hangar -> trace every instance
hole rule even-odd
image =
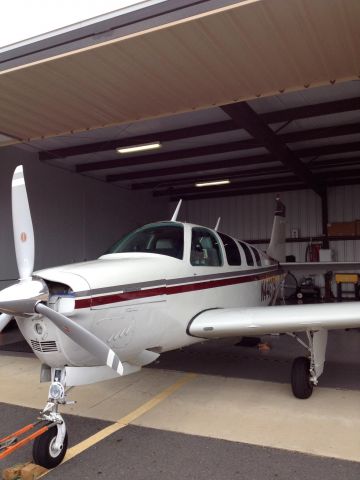
[[[360,178],[359,160],[360,140],[360,41],[359,34],[360,4],[354,0],[234,1],[170,1],[145,1],[141,6],[74,29],[67,29],[0,52],[0,205],[2,221],[0,287],[5,287],[17,277],[11,225],[10,184],[13,169],[21,162],[24,166],[36,237],[36,269],[97,258],[124,233],[146,223],[170,218],[179,197],[184,201],[180,219],[213,228],[220,215],[222,231],[265,249],[270,238],[274,195],[279,192],[287,208],[287,251],[297,262],[309,260],[309,246],[320,245],[340,262],[359,262],[358,197]],[[320,442],[321,448],[280,433],[275,447],[357,462],[360,438],[346,428],[348,417],[337,419],[341,426],[336,446]],[[200,435],[272,447],[269,431],[262,439],[254,422],[244,437],[199,430],[188,425],[183,429],[174,424],[169,430]],[[354,332],[350,339],[338,338],[350,351],[347,362],[356,372],[359,341]],[[349,408],[356,403],[358,387],[344,382],[345,402]],[[160,149],[121,154],[118,149],[157,143]],[[166,429],[165,419],[155,414],[146,426]],[[85,416],[113,420],[89,408]],[[350,475],[358,473],[358,464],[346,464]],[[227,183],[198,187],[199,182],[227,181]],[[314,432],[325,427],[317,419],[313,421]],[[282,409],[288,414],[294,406],[284,403]],[[322,282],[318,280],[321,296],[326,295]],[[258,393],[251,382],[252,400]],[[336,351],[330,362],[340,362]],[[220,397],[211,408],[221,408]],[[314,405],[310,415],[320,417]],[[356,414],[351,420],[358,425],[360,419]],[[341,448],[339,437],[348,439]],[[282,429],[275,422],[271,431]],[[12,403],[5,394],[1,401]],[[270,381],[262,389],[272,389]],[[255,418],[260,412],[247,412]]]

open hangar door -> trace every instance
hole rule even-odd
[[[222,216],[222,229],[233,235],[264,246],[269,235],[274,193],[281,193],[288,206],[288,253],[300,261],[305,259],[305,249],[310,239],[322,242],[336,252],[338,260],[356,261],[357,233],[328,237],[327,223],[357,220],[358,167],[360,104],[358,19],[360,15],[359,3],[351,0],[321,1],[310,4],[304,0],[293,2],[276,1],[270,2],[203,2],[194,9],[194,2],[184,2],[182,16],[170,11],[174,2],[165,2],[169,11],[158,11],[150,27],[143,24],[145,17],[133,22],[132,29],[119,26],[114,39],[82,46],[73,37],[65,52],[54,46],[2,61],[0,76],[1,98],[0,127],[2,147],[1,203],[7,227],[3,226],[2,251],[12,251],[8,188],[5,183],[18,158],[31,168],[29,191],[35,210],[34,220],[38,235],[39,266],[80,260],[98,255],[103,247],[129,228],[149,220],[169,216],[168,202],[182,198],[186,201],[182,213],[187,220],[213,226],[218,216]],[[116,148],[160,142],[160,150],[118,155]],[[5,258],[3,279],[15,276],[13,259],[9,253]],[[195,182],[229,180],[227,185],[196,187]]]

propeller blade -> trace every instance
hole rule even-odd
[[[0,314],[0,333],[5,328],[12,318],[12,316],[7,314]]]
[[[39,286],[37,281],[29,281],[33,273],[34,261],[34,233],[22,166],[18,166],[14,173],[12,183],[12,203],[13,225],[16,255],[20,279],[20,283],[3,291],[0,300],[0,308],[4,313],[0,317],[0,321],[10,320],[9,312],[13,310],[26,313],[35,311],[45,316],[73,341],[92,354],[96,356],[102,365],[106,365],[116,371],[119,375],[123,375],[123,366],[120,360],[113,350],[108,347],[105,343],[86,329],[60,313],[44,305],[41,301],[48,298],[48,290]],[[20,293],[26,297],[19,298]]]
[[[34,314],[36,304],[42,301],[47,301],[49,297],[49,292],[47,286],[41,278],[33,280],[30,279],[21,281],[6,288],[0,291],[0,312],[10,315],[18,315],[24,317],[33,316]]]
[[[83,327],[60,313],[55,311],[42,303],[38,303],[35,308],[36,312],[45,316],[50,320],[66,335],[72,340],[78,344],[83,348],[98,358],[102,365],[106,365],[116,371],[119,375],[123,375],[123,364],[113,350],[108,347],[105,343],[93,334]]]
[[[23,172],[23,166],[18,166],[14,173],[12,183],[12,208],[13,224],[15,247],[17,263],[19,274],[21,280],[31,277],[34,265],[34,235],[32,222],[28,199]]]

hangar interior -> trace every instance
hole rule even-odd
[[[36,252],[35,269],[96,258],[124,233],[146,223],[170,219],[179,199],[184,199],[178,219],[213,228],[221,216],[220,231],[265,249],[270,237],[276,194],[287,207],[286,236],[286,253],[297,262],[308,261],[308,244],[316,244],[331,251],[333,261],[360,262],[360,41],[359,33],[360,3],[354,0],[239,1],[212,0],[206,1],[144,1],[140,6],[83,26],[0,51],[0,214],[2,221],[0,240],[1,263],[0,288],[4,287],[17,278],[11,219],[11,176],[16,165],[23,163],[35,230]],[[159,149],[120,154],[116,149],[159,142]],[[358,368],[358,339],[352,337],[349,361],[354,371]],[[314,453],[336,458],[336,450],[323,447]],[[312,447],[297,446],[295,439],[288,449],[312,453]],[[223,180],[228,184],[197,187],[196,183]],[[262,440],[249,434],[241,440],[259,445]],[[359,462],[357,455],[352,452],[337,457]],[[156,416],[146,426],[163,425],[162,419]],[[346,361],[337,357],[334,340],[332,363]],[[286,449],[287,438],[285,433],[277,445]],[[160,366],[172,369],[171,357]],[[316,284],[323,288],[323,277],[316,277]],[[347,342],[341,337],[338,342],[346,348]],[[85,415],[103,418],[88,410]],[[290,416],[292,406],[283,406]],[[186,433],[197,433],[188,425]],[[358,394],[358,386],[346,386],[352,389]],[[337,232],[332,226],[339,223]]]
[[[355,19],[358,7],[356,2],[333,3],[325,14],[320,4],[307,11],[301,1],[293,5],[232,2],[182,2],[175,9],[171,1],[146,5],[142,8],[86,27],[89,31],[76,30],[1,52],[2,140],[2,206],[4,222],[1,249],[8,249],[12,242],[6,184],[14,164],[28,160],[37,170],[28,170],[31,181],[43,183],[43,188],[30,185],[40,239],[44,228],[50,229],[46,241],[39,249],[39,267],[52,264],[52,252],[56,251],[59,262],[92,258],[104,251],[119,235],[141,223],[167,217],[180,197],[184,200],[181,217],[191,222],[212,226],[220,215],[222,231],[265,247],[270,234],[273,211],[273,198],[279,192],[287,205],[287,253],[304,262],[308,241],[325,242],[338,261],[358,261],[358,231],[337,232],[335,237],[328,234],[326,224],[336,222],[350,222],[360,218],[358,209],[360,80],[355,73],[358,62]],[[160,150],[118,155],[116,148],[160,142]],[[51,225],[74,225],[58,245],[59,233],[53,235]],[[228,185],[197,188],[195,182],[229,180]],[[5,277],[13,278],[13,258],[6,258]],[[209,47],[224,52],[223,58],[208,55]],[[334,31],[328,29],[340,11],[342,16]],[[124,214],[123,208],[140,212],[136,219]],[[307,42],[298,41],[301,28],[308,31]],[[75,183],[73,188],[60,188],[66,178]],[[243,56],[239,56],[233,47],[240,39]],[[250,24],[252,28],[251,41],[243,36]],[[270,54],[274,65],[270,72],[266,59]],[[312,22],[317,22],[317,37],[311,32]],[[48,187],[44,177],[52,180],[58,187]],[[43,217],[44,202],[52,214]],[[83,211],[81,225],[77,221],[79,209]],[[178,56],[184,60],[177,65],[173,60]],[[275,38],[273,42],[265,41],[270,34]],[[287,31],[280,30],[283,23],[289,26]]]

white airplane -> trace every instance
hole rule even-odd
[[[277,202],[270,244],[266,255],[253,247],[212,229],[176,221],[181,201],[170,220],[147,225],[125,236],[97,260],[42,270],[34,273],[34,236],[22,166],[15,169],[12,184],[12,202],[14,237],[20,281],[0,292],[0,322],[3,326],[14,316],[23,335],[41,362],[41,381],[51,381],[48,400],[39,418],[46,423],[33,443],[34,462],[51,469],[59,464],[65,455],[68,441],[65,423],[57,407],[67,403],[65,392],[67,387],[92,383],[136,372],[159,357],[161,353],[208,339],[237,336],[256,336],[274,333],[287,333],[299,340],[307,350],[306,356],[295,359],[292,369],[291,382],[294,395],[299,398],[309,398],[323,371],[328,329],[352,328],[360,325],[359,303],[282,306],[265,307],[275,303],[284,274],[279,260],[284,260],[285,232],[285,210],[281,202]],[[15,448],[13,436],[0,439],[0,451]],[[307,332],[307,344],[297,336],[297,332]]]

